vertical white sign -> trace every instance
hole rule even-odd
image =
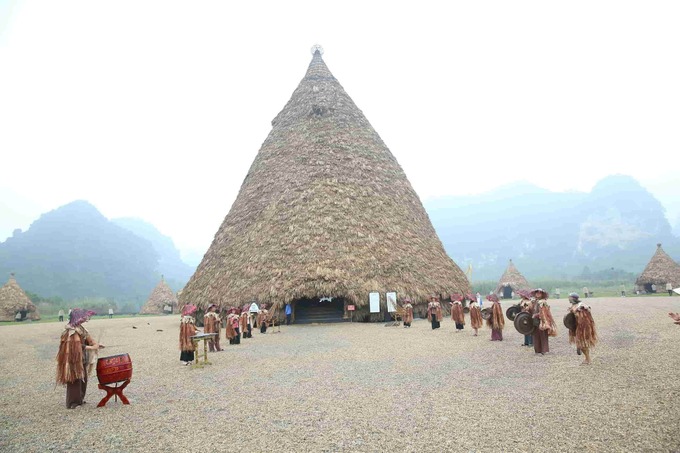
[[[387,294],[386,292],[386,297],[387,311],[391,313],[393,313],[397,311],[397,293],[395,292],[388,292]]]
[[[370,312],[373,313],[380,313],[380,294],[377,292],[373,292],[369,293],[369,298]]]

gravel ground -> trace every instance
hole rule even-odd
[[[460,334],[448,318],[436,332],[423,320],[416,320],[410,329],[373,324],[344,324],[282,327],[281,333],[258,334],[235,347],[222,340],[226,351],[211,356],[214,365],[201,369],[181,366],[177,348],[178,316],[92,320],[86,327],[108,347],[102,356],[128,352],[133,360],[133,380],[126,390],[131,406],[112,401],[104,408],[95,408],[103,393],[91,378],[86,405],[74,410],[64,409],[65,390],[54,385],[55,357],[62,324],[54,323],[0,327],[0,338],[5,346],[0,352],[0,451],[11,451],[293,451],[680,451],[680,328],[667,317],[667,311],[680,311],[680,297],[666,298],[590,298],[600,337],[591,366],[582,366],[561,323],[568,301],[551,301],[560,330],[557,338],[550,339],[551,353],[543,357],[520,345],[522,338],[508,322],[503,343],[490,342],[490,329],[483,328],[475,338],[469,326]]]

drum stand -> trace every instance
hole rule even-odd
[[[122,403],[126,405],[130,405],[129,401],[122,392],[125,388],[131,381],[127,378],[119,388],[118,382],[115,383],[115,387],[103,384],[98,384],[99,389],[105,390],[108,394],[98,403],[97,407],[101,407],[105,406],[112,396],[116,396],[116,401],[119,396]]]

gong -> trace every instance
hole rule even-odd
[[[485,308],[481,310],[481,316],[484,320],[488,320],[491,319],[492,315],[492,309],[490,308]]]
[[[506,316],[509,320],[514,321],[516,315],[521,312],[521,309],[519,305],[513,305],[506,310]]]
[[[526,312],[520,312],[515,315],[514,320],[514,325],[517,331],[524,335],[531,335],[535,328],[534,324],[532,320],[532,316]]]
[[[572,331],[576,329],[576,318],[574,314],[575,313],[569,312],[564,316],[563,321],[564,324],[566,328]]]

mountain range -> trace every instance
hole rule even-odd
[[[666,251],[673,256],[680,256],[680,241],[673,233],[661,203],[631,176],[615,175],[601,179],[590,192],[552,192],[527,182],[515,183],[481,195],[450,197],[429,200],[424,203],[433,224],[449,255],[464,269],[472,265],[474,279],[496,279],[501,276],[510,258],[527,278],[569,278],[580,274],[586,266],[592,270],[615,269],[639,274],[656,250],[655,243],[662,242]]]
[[[171,239],[163,235],[153,226],[139,219],[124,218],[111,221],[104,216],[92,205],[85,201],[75,201],[40,216],[25,232],[16,229],[12,236],[0,245],[0,276],[15,272],[19,283],[26,290],[44,297],[58,297],[68,300],[90,297],[104,297],[109,299],[141,302],[146,299],[162,275],[174,290],[181,289],[193,272],[193,268],[182,262]]]

